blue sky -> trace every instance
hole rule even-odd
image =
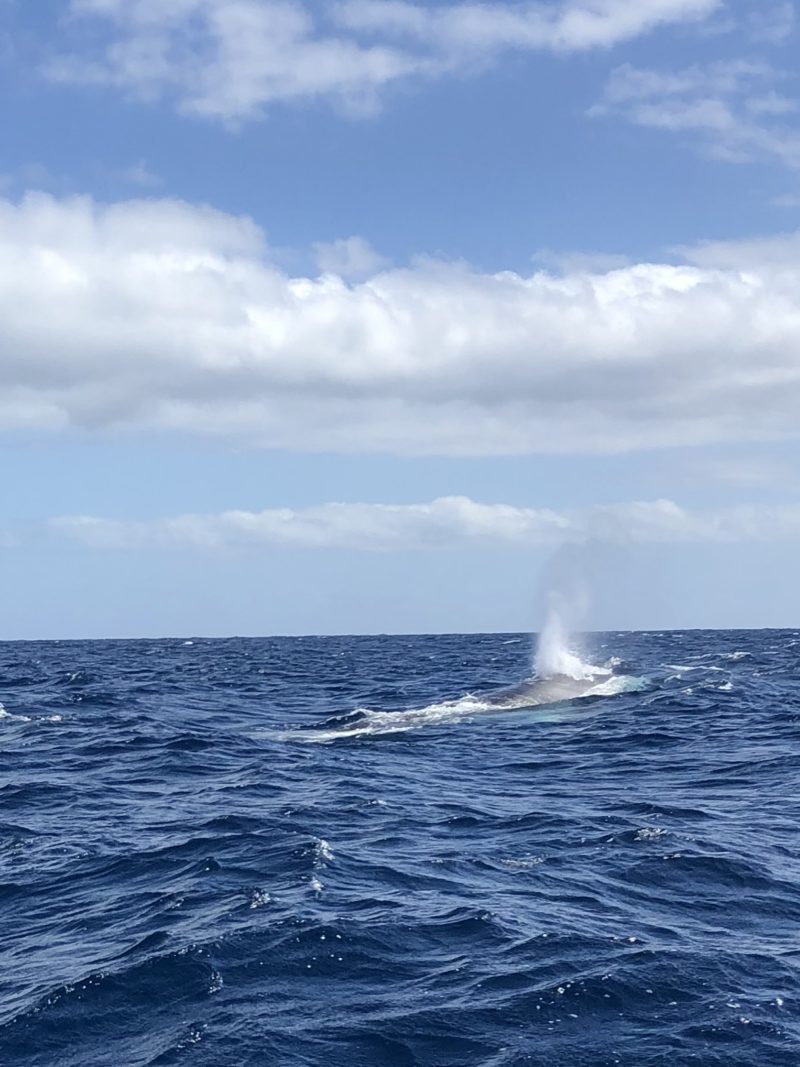
[[[800,424],[800,93],[794,4],[714,0],[554,0],[537,3],[251,0],[0,0],[0,81],[4,133],[0,173],[0,442],[5,508],[0,520],[3,638],[527,629],[540,624],[541,573],[566,544],[592,593],[584,625],[601,628],[797,625],[800,594],[797,438]]]

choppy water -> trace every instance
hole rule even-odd
[[[701,1064],[705,1067],[796,1067],[800,1058],[800,638],[791,631],[603,635],[593,639],[595,660],[616,655],[646,687],[549,707],[497,709],[461,697],[514,683],[530,670],[530,639],[513,635],[0,644],[0,748],[0,1063],[48,1067],[306,1065],[465,1067],[585,1067]]]

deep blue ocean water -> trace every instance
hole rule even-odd
[[[51,1067],[306,1065],[465,1067],[796,1066],[800,1054],[800,634],[787,631],[713,632],[600,634],[586,640],[594,662],[614,656],[645,688],[542,708],[486,712],[440,702],[514,683],[531,671],[531,640],[518,635],[8,643],[0,645],[0,799],[0,1064]],[[433,706],[430,711],[393,720],[353,712],[358,708],[397,713]]]

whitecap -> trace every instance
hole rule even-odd
[[[23,715],[12,714],[6,710],[4,706],[0,702],[0,719],[3,719],[22,722],[32,722],[31,717]]]
[[[249,898],[249,905],[250,909],[256,909],[265,905],[271,901],[271,895],[265,890],[261,889],[257,889],[252,891]]]
[[[637,841],[658,839],[668,833],[665,829],[657,827],[643,827],[636,832],[635,839]]]
[[[315,859],[320,863],[326,863],[332,861],[334,858],[334,853],[329,843],[324,839],[320,837],[315,846]]]
[[[513,858],[501,859],[500,864],[508,869],[521,870],[531,869],[544,863],[545,861],[544,856],[532,855],[521,857],[517,859]]]

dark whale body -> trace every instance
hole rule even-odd
[[[453,723],[481,715],[557,705],[584,697],[609,695],[608,683],[614,678],[610,672],[602,672],[579,679],[564,675],[541,678],[530,678],[516,685],[484,694],[468,694],[462,698],[424,707],[399,711],[379,711],[360,709],[344,717],[337,717],[310,729],[285,732],[277,735],[283,740],[324,743],[351,738],[387,735],[445,722]]]

